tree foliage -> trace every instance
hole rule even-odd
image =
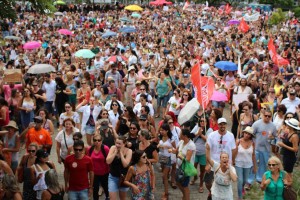
[[[0,0],[0,9],[1,7],[0,15],[0,19],[4,19],[6,18],[13,19],[13,20],[17,18],[17,14],[15,9],[15,5],[16,1],[14,0]],[[33,10],[37,12],[42,14],[46,14],[52,12],[53,12],[56,10],[53,4],[53,1],[51,0],[26,0],[31,3]]]
[[[296,7],[293,11],[295,13],[295,17],[299,18],[300,16],[300,7]]]
[[[259,3],[262,4],[270,4],[274,6],[275,7],[288,8],[293,7],[294,3],[294,0],[259,0]]]
[[[277,9],[277,11],[272,13],[272,15],[271,15],[269,23],[272,25],[276,25],[284,21],[285,21],[285,14],[283,13],[281,8]]]

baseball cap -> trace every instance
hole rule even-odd
[[[100,125],[100,130],[103,130],[108,128],[109,121],[107,120],[109,119],[101,119],[99,122],[101,126]]]
[[[141,120],[147,120],[147,115],[142,115],[138,118]]]
[[[217,122],[218,122],[218,124],[222,123],[226,123],[227,125],[227,120],[224,118],[219,118]]]

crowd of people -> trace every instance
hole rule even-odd
[[[0,159],[1,199],[27,200],[38,199],[62,199],[66,193],[71,200],[95,199],[99,199],[99,191],[104,193],[106,199],[154,199],[156,195],[156,184],[158,179],[162,179],[163,193],[160,198],[165,200],[171,197],[170,187],[181,191],[184,200],[190,200],[190,185],[198,184],[198,193],[208,192],[207,199],[219,200],[242,199],[255,183],[259,183],[266,200],[283,200],[284,185],[293,185],[293,171],[299,160],[300,74],[300,24],[290,11],[285,21],[277,26],[268,27],[268,20],[273,12],[226,6],[218,8],[200,5],[190,5],[184,11],[181,6],[145,7],[136,18],[131,12],[123,9],[109,9],[84,12],[79,9],[60,8],[62,12],[51,17],[17,7],[18,17],[16,21],[4,19],[1,29],[5,44],[0,47],[0,67],[1,79],[9,69],[21,69],[22,83],[16,83],[1,81],[0,116],[1,138]],[[213,77],[214,90],[226,96],[228,101],[214,100],[196,110],[194,116],[182,124],[178,124],[178,117],[196,95],[191,79],[191,68],[198,63],[201,67],[201,76]],[[250,31],[244,32],[235,25],[227,25],[230,19],[239,19],[245,15],[259,14],[258,18],[249,22]],[[288,61],[288,65],[280,66],[269,56],[268,41],[273,38],[277,52]],[[27,72],[34,64],[50,64],[56,69],[52,73],[32,74]],[[214,64],[219,61],[230,61],[241,64],[241,71],[227,71],[216,68]],[[198,176],[181,176],[182,166],[192,164],[198,171]],[[89,49],[96,55],[92,58],[76,57],[74,53],[81,49]],[[41,47],[31,50],[24,50],[23,44],[30,41],[41,42]],[[132,33],[119,33],[119,28],[132,27],[136,30]],[[58,179],[57,166],[63,165],[63,178]],[[65,35],[58,32],[61,28],[70,30],[73,35]],[[118,33],[109,37],[102,37],[108,30]],[[201,29],[205,25],[213,25],[214,29]],[[237,103],[236,99],[245,95],[246,99]],[[233,189],[233,182],[237,182],[237,190]],[[49,159],[50,154],[54,155],[55,161]],[[18,183],[23,183],[23,189],[19,188]],[[19,154],[24,147],[25,155]]]

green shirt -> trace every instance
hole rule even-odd
[[[271,171],[266,171],[265,174],[266,179],[270,179],[271,181],[269,185],[266,188],[264,195],[264,200],[284,200],[283,197],[284,181],[283,183],[284,175],[285,175],[283,171],[280,171],[279,177],[277,181],[275,182],[272,178]]]

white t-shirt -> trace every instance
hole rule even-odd
[[[184,146],[184,142],[185,141],[181,140],[178,145],[178,150],[179,154],[183,156],[185,159],[188,150],[189,150],[193,151],[192,156],[189,163],[194,164],[195,157],[196,151],[196,147],[193,141],[191,140],[185,145]],[[181,159],[177,158],[177,166],[179,167],[181,165],[182,161]]]
[[[55,99],[55,98],[56,82],[53,80],[51,80],[50,83],[47,83],[46,80],[43,84],[42,88],[46,93],[46,97],[47,101],[54,101]]]
[[[113,110],[109,110],[111,111],[108,111],[108,114],[109,120],[111,123],[114,129],[115,129],[116,125],[120,115],[119,114],[118,112],[116,115],[113,113]]]
[[[209,144],[210,148],[211,159],[217,162],[220,162],[220,154],[221,152],[225,152],[229,154],[229,158],[231,162],[232,159],[232,150],[236,148],[236,144],[235,141],[234,136],[231,132],[227,131],[227,132],[225,135],[221,136],[218,131],[213,131],[215,132],[210,133],[207,139],[207,143]]]
[[[67,156],[68,152],[68,148],[72,147],[74,143],[73,139],[73,135],[71,134],[69,135],[65,134],[65,140],[64,137],[64,130],[61,130],[57,135],[55,139],[55,141],[59,142],[61,146],[60,151],[60,155],[64,160]],[[73,133],[78,132],[79,132],[79,129],[75,128],[73,128]]]
[[[73,115],[70,117],[65,115],[67,114],[63,113],[62,113],[59,118],[59,122],[62,126],[64,120],[68,118],[74,119],[72,120],[77,124],[81,123],[80,122],[80,117],[78,113],[77,112],[73,112]]]
[[[175,115],[179,115],[180,111],[180,109],[176,110],[176,108],[180,103],[181,98],[177,99],[173,96],[169,99],[168,104],[170,104],[169,111],[173,112]]]
[[[138,117],[142,114],[140,112],[142,107],[141,103],[138,103],[134,106],[133,111]],[[154,112],[153,105],[149,103],[147,103],[145,104],[149,107],[150,111],[149,114],[152,116],[154,116]]]
[[[175,141],[176,147],[177,147],[180,140],[179,138],[180,138],[181,129],[179,127],[175,126],[174,127],[172,131],[171,129],[172,137],[172,141]]]

